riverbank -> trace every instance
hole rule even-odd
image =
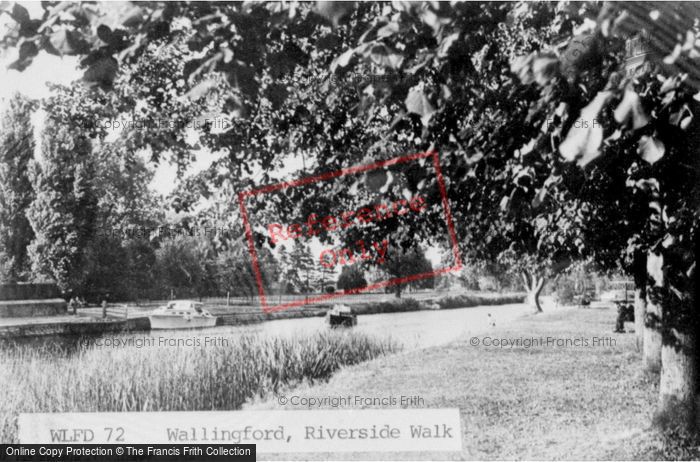
[[[555,460],[588,459],[611,460],[681,458],[698,459],[698,448],[679,449],[648,428],[658,392],[657,379],[642,372],[633,334],[613,334],[616,312],[612,307],[583,309],[560,308],[538,315],[528,315],[506,325],[479,332],[470,332],[448,345],[413,351],[381,358],[341,370],[326,383],[313,386],[306,385],[282,391],[278,396],[417,396],[423,399],[418,407],[435,408],[459,408],[462,416],[463,434],[463,450],[461,454],[440,453],[430,454],[407,453],[374,455],[362,453],[343,458],[368,459],[531,459]],[[289,405],[281,406],[274,395],[264,401],[246,404],[245,409],[302,409]],[[328,455],[304,455],[300,459],[325,459]],[[501,339],[506,339],[506,347],[495,346]]]

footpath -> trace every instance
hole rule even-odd
[[[302,385],[246,405],[244,409],[302,410],[302,406],[280,404],[279,396],[315,397],[360,396],[365,398],[400,397],[418,397],[403,408],[459,408],[461,413],[463,453],[434,453],[358,454],[348,458],[360,459],[467,460],[511,459],[520,460],[607,460],[652,459],[669,457],[661,438],[649,428],[657,394],[656,379],[645,374],[641,367],[641,354],[636,350],[634,333],[613,333],[617,312],[612,306],[596,306],[589,308],[557,308],[545,305],[545,313],[521,317],[506,324],[467,333],[457,341],[446,345],[404,352],[347,368],[335,374],[327,383]],[[300,459],[323,459],[326,455],[303,454]],[[400,404],[367,407],[400,408]]]

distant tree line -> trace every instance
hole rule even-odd
[[[230,232],[237,210],[205,210],[199,213],[166,214],[167,210],[177,209],[180,196],[161,198],[148,187],[154,176],[142,157],[133,154],[124,141],[105,143],[89,124],[65,124],[66,113],[74,121],[86,121],[89,113],[97,113],[100,101],[80,90],[56,87],[52,97],[39,103],[16,94],[8,101],[0,117],[0,283],[39,281],[56,283],[64,296],[79,296],[93,302],[105,299],[113,301],[209,296],[255,297],[258,289],[247,246],[240,233]],[[344,268],[339,279],[330,270],[314,263],[309,247],[298,242],[289,250],[280,247],[275,254],[263,245],[256,250],[266,294],[318,293],[364,287],[368,284],[364,269],[356,265]],[[430,264],[421,250],[389,260],[386,271],[392,277],[404,276],[409,271],[430,271]],[[35,143],[31,118],[39,107],[47,114],[38,147]],[[222,215],[233,216],[228,221],[220,219]],[[174,232],[159,233],[163,227]]]

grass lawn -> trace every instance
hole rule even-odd
[[[469,335],[449,345],[383,357],[341,370],[328,383],[298,387],[285,393],[303,396],[385,396],[416,395],[424,398],[424,406],[433,408],[456,407],[462,411],[463,453],[356,455],[359,459],[375,458],[486,459],[624,459],[697,458],[700,453],[697,448],[682,449],[664,444],[664,440],[649,428],[657,391],[656,379],[641,372],[641,354],[636,351],[634,334],[612,334],[616,313],[613,309],[592,308],[588,309],[561,309],[540,315],[528,316],[503,327],[495,326],[490,332],[478,335],[482,343],[484,336],[512,339],[529,338],[586,339],[591,345],[594,337],[611,337],[615,345],[583,346],[545,346],[502,348],[471,345]],[[247,409],[281,409],[274,398],[246,405]],[[309,457],[322,459],[329,455],[303,455]]]

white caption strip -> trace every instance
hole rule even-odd
[[[22,444],[61,444],[66,443],[105,444],[256,444],[258,453],[319,452],[389,452],[412,451],[462,451],[462,436],[459,409],[421,409],[375,410],[360,410],[259,411],[155,412],[107,413],[43,413],[23,414],[19,415],[19,439]]]

